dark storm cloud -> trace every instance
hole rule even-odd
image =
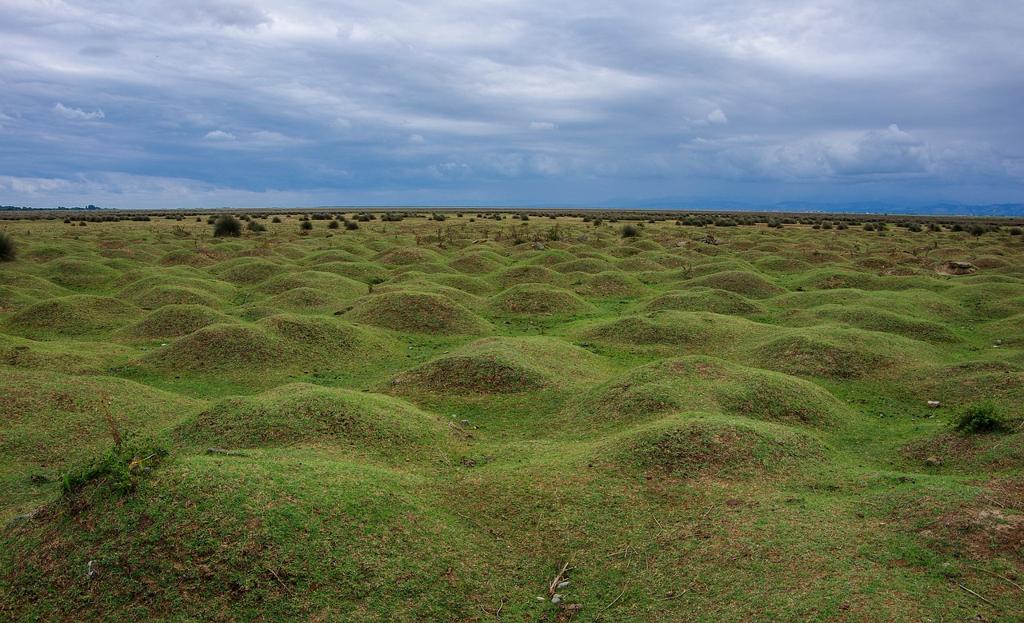
[[[1024,128],[1018,119],[1024,56],[1018,50],[1024,15],[1018,3],[920,2],[528,2],[332,3],[228,0],[165,2],[0,0],[0,88],[0,202],[37,204],[184,205],[387,202],[579,203],[671,195],[736,200],[849,199],[1020,201],[1024,180]]]

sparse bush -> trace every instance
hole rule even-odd
[[[0,232],[0,261],[12,261],[16,259],[17,250],[16,245],[12,237],[7,232]]]
[[[304,220],[300,222],[300,231],[306,232],[312,230],[313,228],[312,222],[308,220]]]
[[[913,232],[921,232],[922,230],[922,226],[917,223],[910,223],[907,227],[908,231]]]
[[[109,485],[115,493],[126,494],[135,490],[145,474],[167,454],[167,450],[151,442],[130,442],[116,444],[96,459],[72,468],[61,475],[61,492],[66,495],[74,494],[91,482],[99,482]]]
[[[254,220],[250,220],[247,225],[248,230],[256,233],[263,232],[267,230],[266,226],[259,222]]]
[[[438,212],[434,212],[431,216],[432,220],[437,221],[445,221],[447,217],[443,214]]]
[[[1023,234],[1024,232],[1021,227],[1013,227],[1009,229],[1009,234],[1012,236],[1019,236]]]
[[[348,230],[355,230],[359,229],[359,224],[355,221],[345,221],[345,229]]]
[[[1006,429],[1006,422],[998,412],[996,406],[990,400],[967,407],[955,420],[954,427],[957,431],[968,434],[997,432]]]
[[[231,215],[223,215],[216,219],[214,226],[213,233],[215,237],[227,237],[225,236],[238,237],[241,233],[241,223],[238,219]]]
[[[975,224],[970,227],[969,232],[972,236],[979,237],[985,233],[986,229],[981,225]]]
[[[337,220],[331,220],[328,224],[328,228],[331,229],[337,229],[341,226]]]
[[[637,237],[639,234],[639,229],[635,226],[631,224],[626,224],[621,228],[620,233],[623,238],[628,238]]]
[[[280,217],[278,216],[274,216],[271,220],[272,223],[280,223],[282,222]]]

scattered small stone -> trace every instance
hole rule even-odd
[[[929,456],[924,461],[926,466],[933,467],[941,466],[943,462],[941,458],[936,456]]]
[[[568,580],[564,580],[558,584],[556,588],[559,589],[564,589],[570,586],[570,581]]]
[[[98,574],[97,564],[95,560],[88,561],[86,574],[87,578],[91,579],[95,578]]]
[[[546,247],[543,243],[539,242],[534,242],[532,247],[536,250],[542,250],[546,249]]]
[[[936,400],[928,400],[926,405],[930,408],[938,408],[941,406],[941,402]]]
[[[465,426],[469,426],[471,424],[469,420],[467,419],[462,419],[461,421],[460,419],[460,423]]]
[[[561,594],[556,593],[552,596],[551,601],[551,603],[556,605],[562,603],[563,598]]]

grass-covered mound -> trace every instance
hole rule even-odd
[[[949,364],[943,363],[932,363],[918,366],[904,372],[900,377],[901,394],[913,396],[920,404],[930,400],[938,400],[947,407],[957,409],[983,400],[990,399],[1016,413],[1024,414],[1019,407],[1024,398],[1024,365],[998,360],[967,361]]]
[[[644,284],[630,274],[617,270],[611,270],[598,273],[590,277],[581,285],[576,287],[576,292],[585,297],[592,298],[632,298],[642,296],[650,291]]]
[[[242,257],[218,263],[208,269],[212,274],[228,282],[240,285],[252,285],[264,281],[273,276],[286,271],[288,269],[279,263],[257,257]]]
[[[69,374],[105,374],[111,367],[125,362],[137,356],[137,351],[124,345],[101,341],[90,341],[76,340],[72,348],[60,341],[40,341],[12,336],[0,333],[0,365],[30,370],[59,371]]]
[[[440,294],[410,291],[396,291],[367,296],[357,300],[345,316],[354,321],[404,332],[435,334],[479,334],[489,330],[489,324],[469,310]]]
[[[332,313],[340,309],[349,302],[351,298],[317,288],[307,287],[297,287],[280,293],[263,300],[260,304],[246,308],[246,315],[251,318],[258,318],[278,312],[317,313]],[[252,313],[256,308],[265,309],[266,313]]]
[[[783,374],[755,368],[750,368],[711,357],[694,356],[665,360],[639,367],[595,389],[578,408],[580,414],[587,417],[619,421],[628,421],[675,411],[723,412],[732,415],[773,422],[813,426],[827,426],[846,417],[849,413],[843,403],[814,383]]]
[[[538,265],[522,265],[502,270],[495,274],[495,282],[504,289],[521,284],[529,283],[538,284],[561,285],[566,281],[564,276],[544,266]]]
[[[580,258],[558,263],[551,266],[552,269],[561,273],[569,273],[578,272],[591,274],[595,274],[615,269],[614,265],[607,261],[595,258]]]
[[[927,342],[948,343],[959,341],[957,335],[945,325],[928,320],[918,319],[900,314],[862,305],[825,305],[812,310],[813,314],[819,318],[832,320],[863,329],[894,334]]]
[[[0,586],[3,596],[5,616],[13,620],[94,620],[117,621],[160,620],[311,620],[325,614],[346,621],[393,619],[396,612],[409,621],[473,620],[481,609],[461,596],[484,589],[475,571],[493,554],[441,510],[427,478],[340,454],[292,447],[231,457],[171,454],[156,465],[131,494],[121,496],[102,483],[91,485],[38,518],[0,535]],[[91,560],[94,577],[85,575]],[[399,585],[401,596],[389,593]]]
[[[61,286],[77,290],[101,290],[110,285],[119,275],[118,271],[96,260],[83,258],[66,257],[54,260],[45,265],[43,275],[51,281]]]
[[[149,312],[138,321],[124,328],[122,332],[127,337],[149,340],[176,337],[188,334],[207,326],[215,324],[234,323],[234,319],[207,306],[194,304],[169,304]]]
[[[1018,347],[1024,345],[1024,313],[1022,313],[986,323],[980,327],[981,332],[989,338],[994,343],[1007,346]]]
[[[586,314],[592,311],[592,306],[577,295],[565,289],[541,284],[522,284],[510,287],[490,298],[490,306],[495,313],[502,314],[532,314],[555,315]]]
[[[376,263],[360,261],[361,262],[332,262],[316,265],[316,270],[322,272],[329,272],[343,276],[366,284],[379,283],[387,280],[391,273],[384,267]]]
[[[184,266],[203,267],[212,265],[215,261],[210,252],[202,252],[205,250],[195,249],[175,249],[166,253],[159,258],[159,264],[166,266]]]
[[[373,453],[383,452],[392,453],[404,449],[418,455],[416,448],[429,448],[435,452],[447,446],[449,439],[448,427],[432,416],[399,399],[387,396],[301,383],[291,383],[254,396],[234,397],[221,400],[178,427],[174,436],[185,443],[226,447],[261,447],[293,443],[322,444],[342,444],[353,449]]]
[[[640,315],[626,316],[611,321],[599,321],[575,328],[573,332],[584,341],[627,348],[636,347],[678,351],[679,346],[693,352],[722,353],[732,351],[743,337],[750,338],[770,332],[771,327],[738,317],[704,312],[659,311]]]
[[[43,299],[69,295],[73,292],[45,279],[32,275],[9,271],[0,271],[0,284],[11,297],[16,296],[22,299]]]
[[[1024,313],[1024,284],[1012,283],[981,283],[961,285],[946,290],[945,295],[960,304],[962,308],[976,320],[1004,318],[1008,316]]]
[[[803,329],[794,329],[749,348],[747,355],[750,361],[766,368],[798,375],[835,379],[854,379],[917,365],[931,351],[919,342],[913,342],[899,336],[848,328],[830,327],[822,325]]]
[[[417,273],[406,281],[402,279],[403,276],[382,284],[373,288],[373,293],[386,293],[390,292],[399,293],[410,291],[440,295],[459,305],[471,310],[475,310],[481,307],[484,299],[466,291],[453,287],[446,286],[430,279],[426,276]]]
[[[0,420],[0,487],[4,492],[0,521],[5,521],[13,514],[27,511],[52,498],[59,491],[62,472],[73,465],[91,458],[113,442],[113,430],[126,439],[136,436],[149,436],[169,428],[198,409],[201,404],[172,393],[164,392],[130,381],[97,375],[77,376],[42,370],[31,371],[0,367],[0,385],[4,387],[3,416]]]
[[[309,270],[295,273],[287,273],[275,275],[258,285],[256,290],[273,295],[277,295],[296,288],[311,288],[329,292],[335,297],[341,299],[352,299],[367,293],[367,286],[361,282],[335,273]]]
[[[713,477],[718,478],[747,477],[772,473],[786,473],[807,463],[822,460],[827,454],[820,440],[807,432],[788,426],[705,413],[686,412],[672,415],[638,427],[618,437],[606,448],[602,448],[601,455],[616,468],[630,468],[685,478]]]
[[[144,356],[139,364],[161,370],[172,370],[190,374],[215,371],[227,376],[259,377],[260,374],[298,369],[306,371],[317,370],[347,369],[373,361],[388,353],[391,348],[386,340],[338,318],[283,314],[266,316],[254,324],[225,323],[206,326]]]
[[[389,266],[399,266],[420,265],[430,263],[441,263],[443,260],[443,256],[433,250],[415,247],[402,247],[388,250],[376,256],[373,260]]]
[[[763,306],[736,293],[728,291],[709,288],[695,288],[685,290],[668,292],[642,304],[641,309],[649,311],[667,310],[688,311],[704,311],[727,315],[752,315],[762,313],[766,310]]]
[[[27,307],[10,316],[4,324],[5,331],[20,335],[34,337],[95,335],[107,332],[122,326],[135,319],[141,314],[140,310],[130,304],[115,298],[89,295],[74,295],[47,300]]]
[[[689,287],[700,286],[716,289],[730,291],[751,298],[759,299],[773,296],[785,292],[785,290],[757,273],[746,271],[739,271],[727,270],[692,279],[683,284]]]
[[[494,272],[504,267],[508,263],[506,259],[492,251],[469,251],[461,254],[450,261],[447,265],[457,271],[470,274],[481,274]]]
[[[199,305],[213,308],[222,306],[223,302],[217,297],[203,290],[173,285],[154,285],[139,292],[130,297],[131,301],[143,309],[155,309],[167,305]]]
[[[597,355],[555,338],[538,337],[484,338],[394,377],[390,386],[397,391],[422,391],[444,394],[476,394],[481,395],[524,392],[549,387],[596,380],[605,370],[606,366]]]

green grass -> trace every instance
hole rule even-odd
[[[964,232],[814,230],[805,225],[700,228],[667,222],[586,222],[577,217],[491,220],[466,212],[439,223],[422,216],[300,232],[296,216],[259,220],[268,230],[215,239],[207,221],[92,222],[84,229],[53,221],[9,221],[4,228],[19,252],[0,268],[0,525],[0,619],[138,621],[857,621],[1022,620],[1024,513],[1024,241],[1003,231],[975,238]],[[566,562],[569,582],[553,605],[547,586]],[[954,276],[940,270],[945,260],[971,260],[977,272]],[[638,237],[621,237],[626,224],[637,226]]]

